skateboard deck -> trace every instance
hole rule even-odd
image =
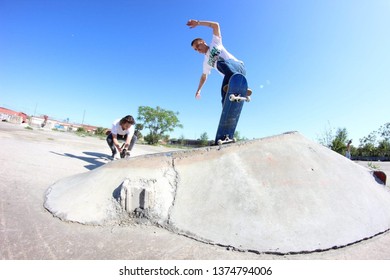
[[[216,136],[215,141],[215,145],[220,145],[231,142],[235,142],[234,135],[238,122],[242,109],[244,101],[250,101],[250,99],[247,95],[247,91],[248,87],[246,78],[241,74],[234,74],[230,78],[226,95]]]

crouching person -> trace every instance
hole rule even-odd
[[[111,150],[112,154],[112,158],[114,159],[118,158],[118,153],[123,158],[126,153],[128,157],[132,149],[137,140],[137,136],[135,134],[135,120],[131,115],[127,115],[121,119],[115,120],[112,125],[111,133],[107,136],[106,140]],[[120,145],[119,141],[123,141],[125,142],[123,146]]]

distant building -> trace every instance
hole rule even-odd
[[[36,127],[48,129],[55,129],[63,131],[76,131],[80,128],[82,128],[89,133],[94,134],[98,128],[98,127],[90,125],[84,125],[73,123],[69,123],[69,120],[61,121],[56,120],[52,119],[45,115],[39,116],[32,116],[28,117],[28,115],[22,112],[17,112],[6,108],[0,107],[0,117],[1,121],[6,121],[12,123],[25,123],[33,127]]]
[[[0,107],[0,115],[1,121],[6,121],[14,123],[27,123],[28,119],[28,115],[22,112],[17,112],[6,108]]]

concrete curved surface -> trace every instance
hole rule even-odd
[[[46,192],[45,207],[55,216],[68,221],[99,225],[122,223],[130,218],[127,212],[132,212],[136,206],[146,209],[148,218],[153,222],[175,232],[186,235],[201,241],[228,246],[247,251],[278,253],[309,252],[345,246],[387,231],[390,227],[390,190],[374,178],[371,171],[322,146],[307,139],[298,133],[288,133],[277,136],[224,146],[220,149],[216,147],[145,156],[111,162],[92,171],[63,179],[51,186]]]

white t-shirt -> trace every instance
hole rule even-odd
[[[125,130],[123,130],[120,124],[120,119],[116,120],[115,120],[112,125],[111,133],[117,135],[128,135],[128,137],[132,138],[134,134],[135,129],[134,125],[131,125],[129,129]]]
[[[222,58],[225,60],[231,59],[237,61],[239,61],[231,54],[226,50],[222,43],[222,41],[221,37],[220,37],[213,35],[211,45],[210,43],[209,48],[205,56],[203,64],[203,74],[207,74],[206,75],[210,74],[212,68],[214,68],[218,70],[217,67],[217,62],[220,56]]]

